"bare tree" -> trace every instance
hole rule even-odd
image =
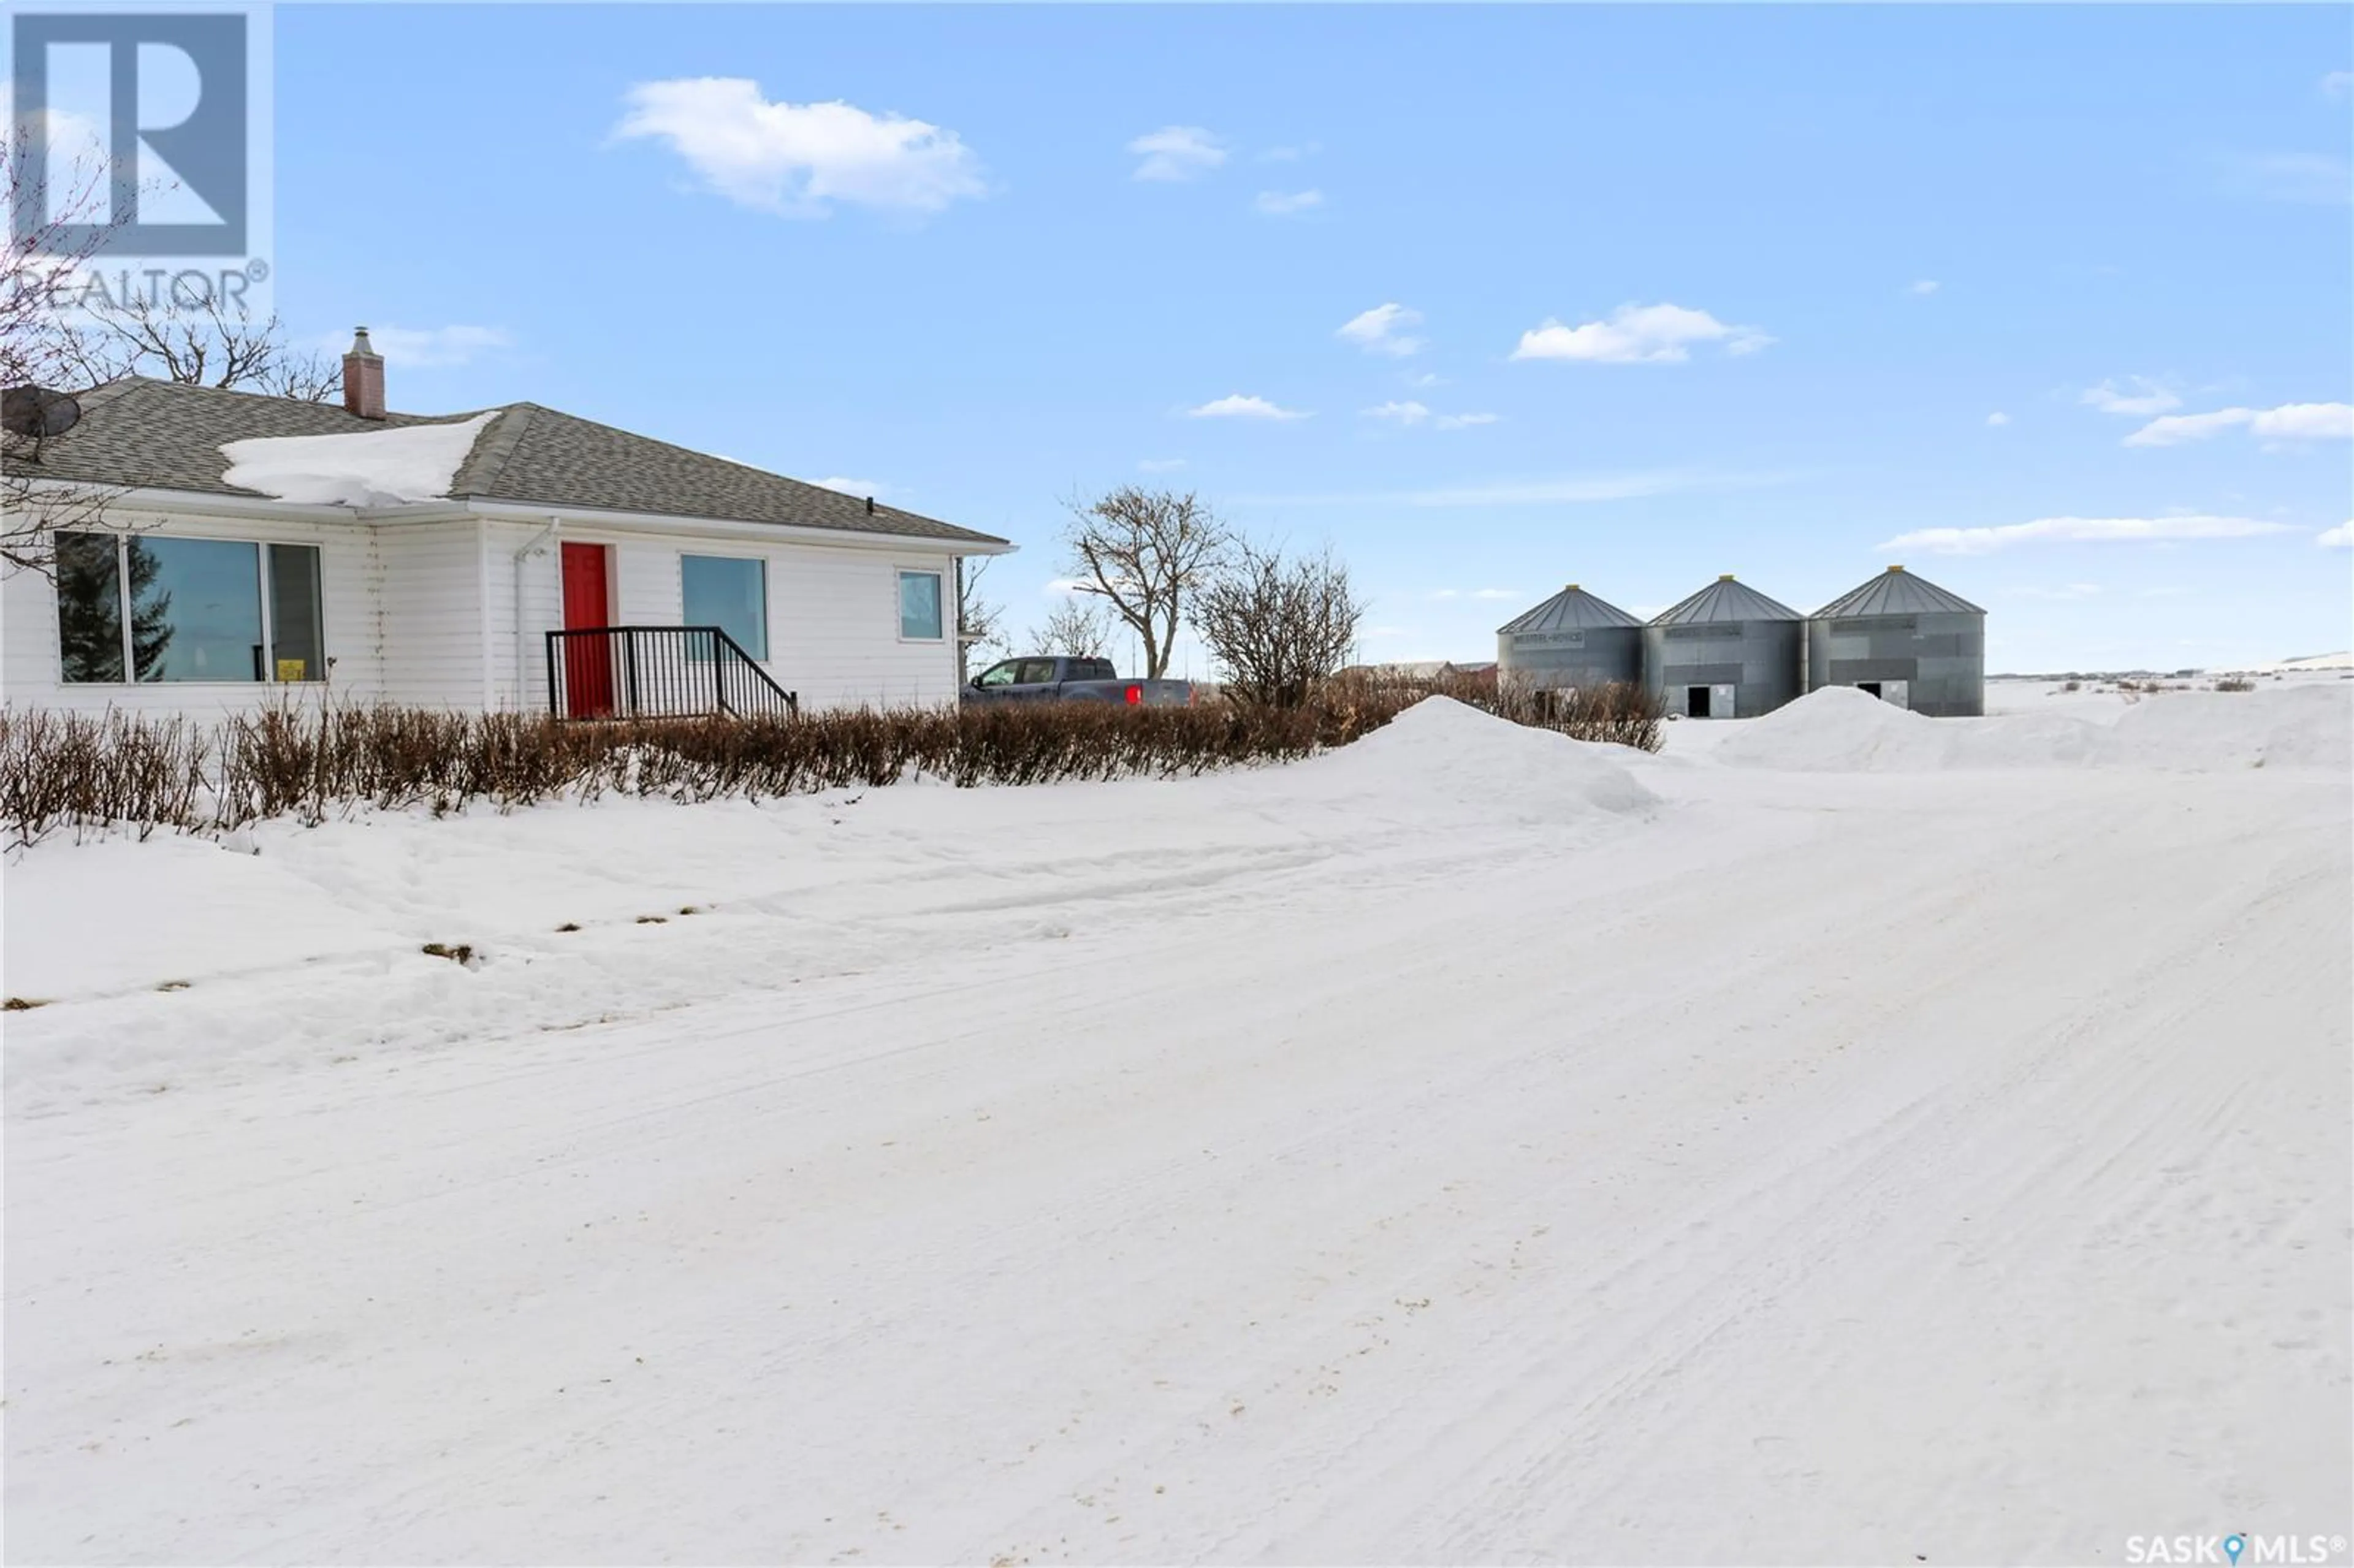
[[[1101,607],[1074,596],[1049,614],[1041,631],[1033,636],[1039,653],[1076,658],[1098,658],[1107,656],[1114,632],[1112,616]]]
[[[1327,551],[1319,556],[1286,558],[1279,548],[1262,549],[1245,541],[1235,546],[1230,557],[1199,593],[1196,618],[1200,634],[1220,666],[1222,689],[1243,702],[1285,707],[1303,705],[1319,682],[1332,673],[1349,654],[1363,609],[1352,591],[1346,568]]]
[[[1125,486],[1089,503],[1076,499],[1067,503],[1071,515],[1066,536],[1078,592],[1099,597],[1139,636],[1143,647],[1146,678],[1161,678],[1168,668],[1185,601],[1225,555],[1230,536],[1210,508],[1193,494]]]
[[[258,324],[209,292],[201,302],[167,309],[139,296],[86,303],[72,282],[122,219],[114,216],[105,164],[80,164],[60,184],[19,145],[4,156],[9,211],[39,211],[42,225],[25,243],[11,242],[0,262],[0,387],[9,391],[0,487],[0,569],[51,569],[57,533],[98,526],[122,488],[62,480],[44,470],[44,453],[69,396],[135,373],[191,384],[254,391],[316,403],[341,393],[340,362],[287,346],[276,315]]]
[[[958,557],[956,566],[959,683],[966,681],[970,653],[1002,648],[1003,607],[981,597],[981,585],[995,556]]]
[[[287,345],[278,316],[255,324],[241,308],[226,308],[217,294],[208,294],[199,304],[162,309],[138,296],[90,309],[87,319],[61,329],[73,362],[74,379],[83,386],[96,386],[133,374],[186,384],[249,390],[316,404],[341,395],[341,362]]]
[[[7,389],[5,432],[0,432],[0,571],[49,570],[57,532],[95,523],[117,493],[103,487],[58,481],[42,469],[43,450],[68,405],[53,394],[77,385],[77,352],[55,294],[100,248],[114,223],[98,218],[111,205],[103,164],[80,166],[58,188],[18,144],[4,156],[9,211],[34,210],[43,214],[42,226],[24,244],[12,240],[0,256],[0,388]],[[62,237],[78,228],[80,238],[67,245]]]

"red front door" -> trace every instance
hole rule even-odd
[[[566,542],[561,546],[561,578],[565,630],[568,632],[592,631],[609,625],[608,548],[602,546]],[[601,636],[574,636],[564,639],[566,713],[575,718],[609,716],[613,711],[612,639]]]

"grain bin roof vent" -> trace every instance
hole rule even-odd
[[[1520,633],[1591,630],[1612,627],[1635,628],[1643,624],[1637,618],[1574,584],[1498,629],[1500,636]]]
[[[1806,619],[1798,612],[1740,583],[1727,575],[1659,615],[1650,624],[1659,626],[1715,622],[1797,621]]]
[[[1914,574],[1893,567],[1870,579],[1817,611],[1814,619],[1847,619],[1888,615],[1950,614],[1985,614],[1983,609]]]

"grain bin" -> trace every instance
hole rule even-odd
[[[1642,621],[1573,584],[1498,630],[1499,680],[1532,690],[1565,690],[1614,683],[1635,683],[1642,680]]]
[[[1934,716],[1978,716],[1984,713],[1984,609],[1893,565],[1885,571],[1818,610],[1807,624],[1808,691],[1831,685],[1858,687],[1912,711]]]
[[[1805,618],[1798,612],[1738,583],[1728,574],[1655,618],[1643,630],[1646,683],[1670,714],[1691,717],[1749,717],[1773,711],[1801,695]]]

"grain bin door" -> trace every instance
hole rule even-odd
[[[1900,708],[1909,709],[1909,683],[1901,679],[1880,682],[1882,700]]]
[[[1717,684],[1712,687],[1711,702],[1711,716],[1720,718],[1729,718],[1739,716],[1735,699],[1736,686],[1733,684]]]

